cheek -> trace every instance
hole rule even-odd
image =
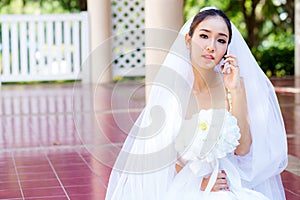
[[[196,53],[197,54],[201,53],[205,50],[204,49],[205,44],[202,42],[198,40],[199,41],[193,41],[191,46],[192,52]]]
[[[195,48],[199,49],[199,48],[203,49],[205,45],[205,44],[207,41],[200,38],[198,38],[194,36],[193,36],[191,40],[191,45]]]
[[[217,52],[218,52],[218,55],[217,56],[222,58],[225,54],[227,49],[227,45],[220,45]]]

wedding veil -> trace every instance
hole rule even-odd
[[[188,32],[193,18],[185,23],[172,46],[168,51],[168,55],[158,71],[156,78],[151,84],[151,91],[146,106],[138,118],[131,130],[123,146],[112,170],[106,196],[106,200],[117,199],[161,199],[163,194],[166,192],[175,174],[175,163],[177,159],[177,155],[174,147],[174,141],[180,129],[185,116],[188,104],[190,100],[194,78],[189,56],[189,52],[185,45],[184,35]],[[268,179],[279,174],[287,166],[287,147],[285,129],[281,113],[275,92],[272,84],[260,68],[243,38],[235,26],[232,24],[233,37],[228,49],[229,53],[237,56],[240,69],[240,75],[244,79],[252,139],[252,144],[250,152],[245,156],[234,156],[230,158],[237,168],[244,183],[248,187],[253,188]]]

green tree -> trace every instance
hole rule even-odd
[[[0,3],[0,13],[3,14],[42,14],[61,13],[65,13],[78,12],[87,10],[87,0],[1,0]]]

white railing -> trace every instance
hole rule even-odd
[[[89,68],[82,68],[82,65],[85,61],[89,52],[89,25],[87,12],[75,14],[45,15],[0,15],[1,34],[0,41],[0,82],[40,81],[63,80],[79,80],[88,81],[89,73]]]

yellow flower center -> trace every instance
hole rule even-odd
[[[199,128],[203,131],[205,131],[207,128],[207,123],[205,122],[201,122],[199,123],[198,124],[198,128]]]

